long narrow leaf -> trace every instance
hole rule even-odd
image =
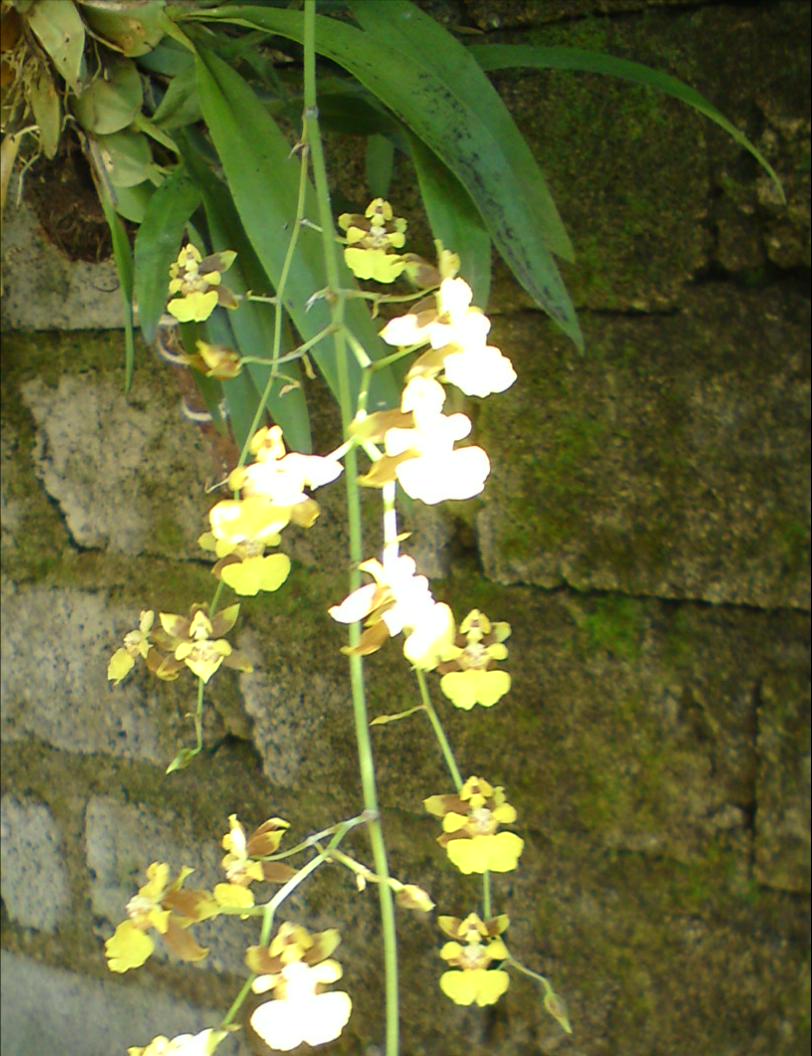
[[[257,293],[272,293],[271,285],[242,227],[232,201],[225,187],[195,148],[190,137],[180,135],[179,142],[184,157],[201,189],[214,251],[230,249],[237,251],[237,258],[228,273],[228,285],[235,293],[244,294],[250,289]],[[244,300],[236,311],[229,313],[229,323],[240,355],[256,358],[268,358],[269,367],[250,363],[246,369],[255,389],[255,401],[251,411],[252,416],[268,378],[273,347],[273,306]],[[308,411],[299,364],[294,361],[283,365],[280,377],[275,381],[266,404],[273,418],[282,428],[288,445],[299,452],[311,452],[311,442]],[[229,404],[235,429],[239,415],[230,407],[236,391],[247,399],[251,390],[226,383],[224,387]],[[288,351],[291,343],[286,332],[281,353]]]
[[[436,21],[408,0],[388,0],[384,5],[378,0],[349,0],[350,8],[364,30],[382,44],[386,42],[406,55],[424,71],[428,70],[460,108],[474,115],[491,140],[499,145],[501,155],[509,162],[510,173],[501,173],[502,179],[514,180],[523,187],[523,208],[541,232],[549,251],[567,260],[573,260],[573,248],[541,171],[503,102],[477,62],[473,61],[467,49]]]
[[[560,46],[538,47],[531,45],[495,45],[472,45],[468,50],[485,71],[517,67],[530,67],[544,70],[553,69],[595,73],[613,76],[661,91],[692,107],[717,124],[754,157],[774,182],[782,201],[786,201],[779,177],[770,164],[746,136],[697,91],[670,75],[633,61],[621,59],[607,54]]]
[[[134,288],[139,311],[139,320],[142,334],[147,344],[152,342],[168,296],[169,269],[178,252],[186,223],[200,203],[200,190],[182,166],[167,177],[151,197],[135,240],[134,260],[135,264]]]
[[[366,182],[373,196],[387,198],[388,196],[394,169],[395,149],[393,142],[387,137],[377,134],[372,134],[367,139],[365,163]]]
[[[276,287],[279,282],[296,209],[300,161],[290,153],[290,145],[245,81],[223,61],[201,49],[196,61],[201,106],[244,229],[264,269]],[[285,290],[285,304],[301,337],[309,340],[331,323],[326,300],[318,300],[307,307],[314,293],[326,288],[327,282],[319,235],[306,229],[302,230]],[[365,306],[357,300],[346,302],[345,322],[373,360],[386,353]],[[398,388],[391,373],[382,370],[373,380],[370,396],[372,406],[390,406],[398,400]],[[313,349],[313,357],[334,393],[338,393],[338,376],[332,346],[326,341]],[[350,382],[356,392],[360,384],[360,371],[354,360],[350,360]],[[315,216],[315,194],[310,186],[305,210],[308,217]],[[340,280],[347,289],[355,286],[350,272],[342,266]]]
[[[256,408],[260,398],[252,382],[251,376],[244,370],[235,378],[221,381],[222,392],[225,402],[229,425],[237,447],[241,449],[248,437]],[[231,326],[230,313],[224,310],[216,310],[205,323],[206,339],[211,343],[233,348],[235,340]]]
[[[497,135],[494,116],[483,122],[479,109],[491,106],[492,99],[462,97],[436,73],[436,56],[424,41],[422,62],[417,57],[420,33],[410,22],[408,51],[398,47],[403,25],[392,22],[391,32],[368,33],[330,18],[319,17],[316,29],[316,50],[349,71],[413,130],[447,165],[465,187],[478,208],[499,251],[527,291],[580,348],[584,344],[575,312],[550,250],[569,258],[569,244],[555,239],[549,214],[529,203],[538,202],[543,177],[502,102],[494,95],[502,111]],[[230,6],[195,12],[185,17],[207,21],[226,21],[302,41],[303,26],[301,13],[254,6]],[[387,17],[404,9],[400,2],[389,0],[380,6]],[[412,14],[418,10],[406,4]]]
[[[99,181],[98,186],[100,202],[111,234],[114,258],[121,290],[124,313],[125,359],[125,392],[129,392],[133,379],[135,356],[133,314],[132,300],[133,296],[133,257],[129,239],[121,219],[117,214],[103,182]]]
[[[485,309],[490,291],[491,267],[491,240],[479,214],[465,189],[428,148],[413,135],[410,139],[411,155],[419,181],[421,196],[426,207],[433,234],[442,241],[445,247],[457,253],[461,260],[461,273],[473,290],[475,305]]]

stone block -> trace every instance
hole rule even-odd
[[[202,556],[196,540],[206,526],[205,515],[210,503],[203,488],[212,477],[212,465],[198,431],[181,425],[176,401],[154,372],[139,371],[131,398],[126,397],[120,377],[64,373],[54,388],[38,377],[22,384],[22,396],[37,424],[35,468],[48,494],[59,504],[71,536],[80,548],[105,549],[130,555],[145,553],[175,558]]]
[[[50,966],[4,950],[2,956],[3,1056],[107,1056],[126,1052],[129,1046],[146,1046],[153,1037],[160,1034],[170,1037],[183,1033],[195,1033],[219,1023],[223,1011],[197,1007],[166,992],[132,980],[89,978],[63,969]],[[250,1056],[248,1047],[242,1036],[225,1040],[216,1052],[223,1056]]]
[[[809,746],[810,703],[808,670],[798,678],[796,673],[785,670],[771,670],[761,687],[758,711],[757,743],[759,755],[755,823],[755,872],[760,883],[800,894],[810,892],[810,815],[812,808],[810,785],[811,760]]]
[[[126,918],[126,903],[146,881],[146,869],[154,861],[168,862],[173,876],[185,865],[195,868],[185,887],[211,889],[226,878],[220,864],[223,854],[219,841],[228,826],[227,815],[223,817],[222,831],[214,831],[200,842],[180,831],[170,815],[153,812],[140,805],[124,804],[110,797],[96,796],[89,801],[85,818],[85,837],[87,864],[91,874],[91,902],[95,913],[110,925],[99,930],[100,937],[108,938],[117,924]],[[244,950],[258,941],[259,923],[230,917],[202,923],[194,928],[194,936],[200,944],[210,950],[209,956],[196,969],[245,975]],[[159,939],[153,956],[160,960],[170,959]]]
[[[494,325],[496,341],[513,359],[520,379],[510,390],[485,402],[476,435],[491,457],[493,469],[478,517],[479,545],[486,574],[500,582],[609,591],[769,607],[809,608],[809,300],[805,294],[777,288],[750,292],[709,284],[686,296],[684,309],[669,317],[620,317],[587,323],[587,353],[581,356],[529,313]]]
[[[59,591],[41,587],[8,585],[3,592],[2,650],[2,729],[4,738],[14,741],[32,737],[70,752],[106,754],[165,765],[166,748],[160,742],[155,683],[145,689],[146,675],[136,676],[114,690],[106,678],[107,662],[123,634],[133,626],[133,613],[109,604],[106,594],[67,589]]]
[[[2,255],[3,259],[3,294],[0,311],[3,330],[67,330],[123,327],[124,310],[116,268],[112,257],[97,263],[72,260],[47,238],[32,208],[26,201],[16,203],[16,187],[12,186],[3,221]]]
[[[70,894],[61,835],[54,817],[45,805],[28,800],[19,800],[11,795],[4,795],[0,806],[1,818],[3,871],[2,876],[2,898],[10,919],[25,927],[52,933],[57,931],[70,906]]]

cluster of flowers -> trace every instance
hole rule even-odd
[[[446,395],[443,383],[450,383],[469,396],[483,397],[506,390],[517,379],[511,363],[496,346],[486,344],[491,322],[480,309],[471,306],[473,295],[468,283],[457,276],[459,257],[439,248],[439,289],[431,296],[419,302],[406,314],[389,320],[379,335],[389,344],[411,353],[429,345],[414,361],[407,374],[399,409],[359,415],[350,429],[356,439],[382,444],[384,452],[361,482],[377,488],[396,479],[407,495],[431,505],[447,500],[470,499],[481,492],[491,467],[486,452],[478,446],[454,447],[471,432],[471,420],[464,413],[443,414]]]
[[[319,515],[319,505],[305,493],[305,488],[315,489],[334,480],[341,474],[343,467],[337,458],[286,452],[280,426],[262,427],[250,441],[249,450],[255,460],[250,465],[237,467],[229,476],[228,483],[235,498],[218,502],[209,512],[210,530],[199,538],[200,546],[214,553],[218,559],[213,574],[240,595],[255,595],[260,591],[274,591],[286,580],[290,569],[290,559],[284,554],[265,554],[266,548],[279,545],[281,531],[290,523],[307,528],[312,527]]]
[[[464,874],[504,873],[516,869],[525,842],[514,833],[500,830],[501,825],[512,825],[517,817],[515,809],[507,802],[502,787],[494,787],[482,778],[471,776],[457,794],[435,795],[424,800],[424,808],[433,815],[442,818],[442,833],[436,840],[445,850],[451,862]],[[439,916],[439,928],[452,940],[443,946],[439,955],[451,966],[440,978],[442,992],[457,1004],[482,1006],[495,1003],[507,990],[509,983],[508,973],[492,963],[505,961],[510,954],[500,936],[508,927],[509,919],[505,914],[485,922],[474,912],[463,920],[449,916]]]
[[[406,313],[386,322],[380,336],[403,355],[417,353],[407,373],[399,408],[370,414],[361,411],[351,425],[349,440],[369,452],[373,464],[360,483],[384,489],[399,484],[410,497],[432,505],[448,499],[468,499],[480,493],[491,468],[486,452],[477,446],[456,447],[472,430],[466,414],[444,414],[447,384],[480,398],[506,390],[517,378],[510,361],[488,339],[490,320],[473,302],[472,290],[458,274],[460,259],[439,245],[437,268],[413,254],[402,254],[407,221],[394,216],[389,202],[376,198],[363,214],[343,214],[338,222],[346,237],[345,260],[357,277],[390,283],[405,273],[417,286],[433,290]],[[473,609],[458,626],[448,605],[436,601],[412,558],[398,551],[398,539],[387,538],[381,560],[372,557],[359,566],[372,579],[328,611],[337,622],[365,624],[358,646],[343,651],[368,655],[402,632],[404,654],[415,669],[439,672],[441,690],[457,708],[491,707],[510,690],[511,676],[496,665],[506,659],[510,626]],[[290,522],[309,529],[320,515],[317,502],[307,493],[335,480],[343,470],[338,455],[314,456],[287,451],[278,425],[259,429],[248,445],[249,464],[240,463],[226,479],[233,497],[217,502],[209,512],[209,528],[198,542],[217,559],[212,573],[241,597],[278,589],[291,571],[287,555],[273,551]],[[288,866],[272,860],[288,823],[272,817],[248,837],[234,814],[223,840],[226,881],[209,892],[185,889],[186,867],[172,881],[167,863],[152,863],[146,883],[127,906],[127,919],[106,944],[109,968],[120,973],[143,964],[154,950],[153,930],[182,960],[201,960],[208,954],[190,935],[192,925],[222,913],[253,910],[253,882],[283,882],[293,875]],[[318,1045],[337,1038],[350,1017],[351,999],[341,991],[324,992],[343,972],[331,955],[340,940],[335,930],[312,935],[298,925],[284,924],[269,945],[248,949],[254,992],[274,994],[250,1015],[253,1028],[269,1047],[286,1052],[301,1044]],[[171,681],[186,667],[206,683],[222,665],[250,672],[248,661],[223,637],[235,625],[239,604],[210,616],[206,605],[195,604],[187,617],[146,611],[110,661],[108,676],[117,685],[142,657],[151,673]],[[503,790],[474,775],[455,793],[427,797],[424,809],[443,821],[438,843],[461,874],[505,873],[516,868],[524,846],[522,838],[501,828],[517,820]],[[509,976],[499,965],[510,957],[502,937],[510,921],[504,915],[486,921],[473,913],[464,919],[442,915],[437,921],[447,940],[439,954],[448,965],[439,982],[444,993],[457,1004],[492,1005],[507,989]],[[188,244],[171,267],[169,313],[178,321],[204,321],[218,306],[234,308],[238,300],[222,285],[222,275],[236,259],[231,251],[204,257]],[[197,1056],[213,1051],[224,1033],[207,1031],[170,1040],[160,1036],[130,1056]],[[184,363],[209,376],[226,380],[240,372],[240,359],[233,351],[199,341],[196,356],[181,355]],[[426,891],[388,878],[402,905],[425,912],[434,907]],[[376,876],[355,863],[359,889]]]
[[[139,627],[125,634],[123,646],[114,653],[108,665],[108,679],[117,685],[128,675],[139,657],[144,660],[150,672],[164,681],[175,681],[186,667],[206,683],[222,665],[246,672],[252,672],[252,667],[245,655],[237,651],[222,636],[232,629],[238,617],[240,604],[229,606],[210,618],[207,605],[198,603],[191,606],[188,616],[170,613],[159,613],[159,625],[155,626],[155,614],[153,610],[141,611]]]
[[[150,932],[158,932],[169,950],[181,960],[194,962],[205,959],[209,951],[196,942],[188,929],[229,909],[246,909],[254,906],[254,897],[249,885],[255,881],[283,883],[292,878],[293,870],[283,863],[265,860],[277,852],[288,823],[280,818],[267,819],[248,839],[235,814],[229,817],[230,831],[223,837],[222,846],[228,852],[221,861],[227,881],[216,885],[212,891],[185,888],[184,883],[194,870],[184,866],[173,881],[168,863],[154,862],[147,868],[147,881],[126,905],[127,919],[117,927],[114,935],[104,943],[108,965],[112,972],[122,973],[143,965],[155,950],[155,942]]]
[[[109,969],[120,974],[143,965],[153,952],[156,944],[150,932],[159,933],[170,952],[186,962],[202,961],[209,953],[190,935],[191,926],[226,912],[241,914],[254,908],[253,882],[285,883],[295,876],[294,870],[274,858],[289,824],[278,816],[267,820],[248,837],[236,815],[229,816],[229,830],[220,841],[226,853],[221,863],[227,879],[209,891],[183,887],[192,870],[185,866],[173,880],[168,863],[155,862],[147,868],[147,881],[127,904],[127,918],[105,944]],[[271,999],[259,1005],[249,1017],[253,1029],[272,1050],[289,1051],[302,1044],[321,1045],[338,1037],[349,1020],[352,1004],[346,992],[325,990],[342,976],[341,966],[331,956],[341,940],[335,928],[311,935],[303,926],[284,922],[269,944],[249,947],[244,960],[255,977],[251,988],[255,994],[272,993]],[[129,1056],[209,1056],[228,1032],[223,1030],[206,1030],[196,1035],[157,1036],[145,1047],[130,1047]],[[422,888],[389,878],[402,906],[427,913],[434,905]],[[378,879],[356,863],[359,874]]]

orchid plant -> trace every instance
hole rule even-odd
[[[56,156],[66,128],[77,130],[108,222],[124,300],[127,387],[135,365],[134,320],[164,358],[193,372],[214,427],[235,440],[234,455],[198,544],[213,560],[213,594],[181,614],[145,607],[109,661],[108,678],[116,686],[141,662],[158,680],[196,679],[195,743],[178,751],[167,773],[186,769],[202,751],[206,689],[224,667],[249,672],[252,664],[230,641],[243,601],[222,604],[226,590],[241,599],[281,590],[291,573],[291,561],[277,548],[290,526],[311,530],[321,514],[314,493],[343,477],[347,498],[351,572],[347,592],[323,615],[347,626],[347,655],[363,809],[281,850],[291,824],[273,815],[249,833],[234,813],[222,838],[222,882],[208,890],[186,887],[192,869],[154,861],[105,947],[109,970],[121,974],[144,965],[161,941],[180,961],[202,962],[208,954],[193,935],[196,924],[232,916],[258,920],[259,940],[245,951],[247,979],[220,1022],[193,1035],[157,1036],[129,1056],[209,1056],[238,1026],[249,994],[267,996],[248,1017],[255,1033],[274,1051],[322,1045],[338,1038],[352,1017],[352,995],[338,988],[340,931],[276,921],[277,909],[326,862],[346,867],[360,890],[373,883],[379,893],[386,1011],[385,1056],[401,1051],[395,906],[430,914],[436,906],[424,887],[390,875],[369,727],[424,714],[448,772],[448,787],[424,797],[423,808],[441,824],[437,842],[452,870],[482,879],[478,902],[464,918],[439,914],[438,991],[457,1005],[493,1006],[508,990],[511,970],[528,976],[542,989],[544,1008],[570,1034],[567,1006],[546,978],[517,957],[508,943],[509,917],[497,906],[491,878],[519,869],[525,843],[498,772],[471,775],[461,768],[431,697],[437,689],[457,710],[494,709],[512,688],[507,662],[511,625],[473,608],[459,621],[402,547],[397,511],[402,498],[429,505],[471,499],[484,490],[492,466],[465,413],[446,411],[449,389],[460,399],[496,398],[518,381],[510,359],[490,341],[486,305],[493,245],[535,302],[578,347],[584,347],[579,323],[554,257],[573,260],[572,246],[539,167],[484,71],[516,66],[609,73],[677,97],[717,123],[755,157],[784,195],[769,162],[707,100],[669,75],[609,56],[571,48],[464,44],[408,0],[347,0],[344,17],[316,14],[316,0],[304,0],[303,12],[274,4],[170,4],[162,0],[1,0],[3,88],[0,200],[5,204],[13,166]],[[406,250],[408,225],[381,192],[360,212],[332,213],[317,102],[327,96],[344,119],[366,121],[369,183],[388,187],[397,150],[410,158],[435,240],[434,260]],[[394,637],[415,676],[419,703],[402,713],[368,719],[364,661]],[[305,391],[314,361],[340,407],[343,435],[337,449],[313,455]],[[364,552],[360,488],[380,493],[383,546],[379,553]],[[269,38],[279,50],[303,47],[303,88],[281,75],[263,48]],[[369,835],[371,865],[353,858],[340,844],[359,826]],[[330,77],[317,91],[317,53],[354,79]],[[297,119],[302,127],[292,151],[275,118]],[[138,227],[133,251],[123,220]]]
[[[187,669],[198,679],[197,745],[177,756],[169,770],[185,767],[202,746],[202,711],[206,684],[223,665],[250,671],[250,663],[224,638],[238,619],[240,603],[219,607],[224,586],[243,598],[280,589],[291,571],[288,556],[274,551],[289,524],[311,529],[321,512],[312,493],[345,475],[354,519],[359,518],[358,485],[376,489],[382,497],[383,548],[380,554],[357,560],[349,594],[327,610],[330,617],[350,628],[348,655],[356,715],[366,716],[363,659],[396,637],[417,678],[421,704],[405,713],[377,718],[386,724],[424,710],[446,763],[453,792],[425,797],[424,810],[441,820],[440,846],[459,873],[482,876],[481,904],[466,917],[440,916],[437,923],[448,940],[439,951],[448,968],[439,976],[440,991],[458,1005],[491,1006],[508,990],[510,966],[535,978],[544,988],[547,1007],[567,1033],[571,1029],[564,1004],[546,979],[516,960],[504,942],[509,916],[493,913],[491,875],[517,869],[525,841],[510,830],[518,818],[503,789],[476,775],[464,780],[430,694],[428,674],[437,673],[440,691],[459,709],[492,708],[510,689],[510,675],[497,665],[506,660],[510,626],[473,609],[458,624],[449,606],[435,597],[412,557],[402,552],[397,512],[398,491],[429,505],[480,495],[491,469],[487,453],[477,445],[456,446],[472,432],[467,415],[443,413],[448,385],[480,399],[505,391],[517,380],[510,359],[488,341],[490,323],[460,273],[460,258],[437,241],[437,264],[401,252],[408,224],[381,198],[372,201],[363,215],[339,215],[340,241],[322,220],[327,268],[332,271],[342,240],[344,261],[356,277],[387,285],[408,274],[416,287],[404,312],[389,319],[380,335],[394,350],[389,359],[408,361],[399,406],[368,413],[365,401],[374,364],[341,321],[342,290],[333,288],[334,337],[346,338],[345,356],[354,355],[363,375],[354,403],[343,406],[347,425],[341,447],[322,456],[288,451],[279,425],[261,425],[247,440],[237,464],[225,482],[233,496],[214,503],[199,544],[217,559],[212,571],[217,583],[210,602],[193,604],[187,616],[146,610],[110,660],[108,678],[118,685],[140,658],[159,679],[175,680]],[[271,817],[249,837],[235,814],[223,839],[225,880],[210,892],[185,889],[187,866],[172,881],[168,863],[151,863],[145,884],[127,905],[127,918],[105,944],[110,970],[120,973],[142,965],[155,948],[154,930],[178,958],[194,962],[207,956],[190,932],[197,922],[224,915],[257,916],[263,920],[259,942],[245,953],[250,977],[220,1025],[194,1036],[158,1037],[132,1055],[210,1052],[226,1037],[248,992],[271,995],[250,1016],[251,1027],[271,1048],[282,1051],[335,1040],[351,1018],[351,995],[327,987],[341,978],[341,965],[331,956],[340,941],[337,929],[311,935],[304,926],[284,922],[272,936],[275,911],[298,885],[326,861],[350,868],[360,889],[373,882],[381,892],[388,1002],[387,1040],[390,1054],[398,1050],[397,964],[392,902],[425,914],[436,907],[425,889],[390,876],[378,809],[372,755],[365,722],[358,740],[364,780],[364,813],[319,832],[288,852],[278,851],[289,822]],[[188,242],[170,268],[168,313],[178,321],[206,320],[217,306],[241,309],[220,278],[235,259],[233,251],[206,258]],[[339,847],[345,834],[363,823],[372,837],[374,869],[352,858]],[[320,155],[318,124],[307,118],[297,149],[303,176]],[[188,365],[205,374],[215,358],[199,349]],[[329,210],[323,165],[313,171],[320,201]],[[252,885],[282,884],[277,894],[258,902]],[[377,307],[405,297],[376,293]],[[231,373],[243,369],[230,350],[225,354]],[[307,859],[297,871],[286,861],[299,853]],[[369,460],[369,468],[359,475],[357,455]]]

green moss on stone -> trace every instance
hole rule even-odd
[[[595,600],[593,610],[585,616],[582,628],[585,633],[589,647],[596,651],[604,650],[619,658],[632,661],[637,659],[640,653],[642,635],[646,624],[645,607],[639,600],[623,596],[611,595]]]

